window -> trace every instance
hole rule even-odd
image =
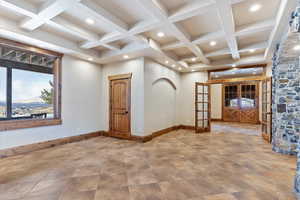
[[[6,118],[6,68],[0,67],[0,119],[5,118]]]
[[[13,69],[12,72],[12,118],[47,118],[54,118],[53,97],[53,74],[49,74],[29,71],[16,69]]]
[[[30,48],[39,51],[39,52],[35,52],[24,50],[23,51],[24,45],[20,45],[20,49],[16,48],[16,43],[8,41],[9,44],[14,43],[12,47],[5,45],[2,46],[2,39],[0,39],[0,112],[0,131],[21,128],[49,125],[61,124],[60,115],[60,63],[61,55],[54,52],[43,50],[40,52],[38,48]]]

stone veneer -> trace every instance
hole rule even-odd
[[[273,146],[273,150],[280,153],[291,155],[297,155],[297,144],[299,139],[300,129],[300,74],[299,55],[295,55],[295,53],[290,51],[295,44],[295,42],[299,42],[299,34],[290,34],[284,41],[280,46],[279,44],[273,59],[273,65],[272,69],[273,77],[272,91],[273,93],[272,105],[273,121],[272,128],[273,138],[272,142]]]

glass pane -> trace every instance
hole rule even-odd
[[[6,116],[6,75],[7,71],[6,73],[6,68],[0,67],[0,118],[5,118]]]
[[[13,69],[12,72],[12,117],[21,119],[26,118],[53,118],[54,109],[53,106],[53,74],[48,74],[23,70]]]
[[[208,86],[204,86],[204,93],[208,93]]]
[[[198,85],[198,93],[203,93],[203,86],[202,85]]]
[[[198,102],[203,102],[203,96],[204,95],[200,94],[198,96]]]

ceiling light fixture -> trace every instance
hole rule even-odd
[[[257,50],[253,49],[250,49],[249,52],[251,53],[253,53]]]
[[[88,58],[89,61],[93,61],[94,59],[90,57],[91,58]]]
[[[196,61],[196,58],[194,58],[190,59],[194,62]]]
[[[232,64],[233,69],[235,66],[236,68],[236,64]]]
[[[124,55],[123,57],[124,59],[128,59],[130,57],[128,55]]]
[[[300,45],[295,45],[297,46],[294,46],[293,50],[298,51],[300,50]]]
[[[95,23],[95,21],[93,19],[89,18],[88,17],[85,21],[86,23],[91,25]]]
[[[174,64],[172,64],[173,69],[175,67],[177,66]]]
[[[167,60],[164,62],[167,64],[170,62]]]
[[[250,13],[251,12],[255,12],[261,9],[262,5],[261,7],[261,4],[255,4],[253,5],[249,8]]]
[[[191,70],[193,72],[196,70],[193,70],[195,69]]]
[[[182,68],[180,67],[177,69],[182,70]]]
[[[210,46],[214,46],[218,43],[215,41],[211,41],[210,44]]]
[[[157,35],[159,37],[164,37],[166,35],[162,32],[158,32]]]

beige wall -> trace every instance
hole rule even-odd
[[[144,58],[137,58],[139,59],[134,59],[121,62],[112,63],[105,65],[103,65],[102,70],[103,78],[102,91],[103,99],[102,103],[103,113],[102,111],[103,117],[102,126],[106,131],[109,130],[109,85],[108,76],[121,74],[132,73],[131,88],[131,132],[133,135],[142,136],[144,135]]]
[[[180,114],[179,119],[180,123],[184,125],[195,125],[195,82],[206,82],[208,77],[208,73],[206,72],[196,72],[192,73],[183,73],[181,76],[181,84],[180,95],[179,104],[180,102],[179,111]]]
[[[145,67],[144,71],[145,85],[145,134],[147,135],[153,132],[157,131],[177,125],[178,125],[178,102],[180,87],[180,74],[173,70],[169,69],[164,66],[149,59],[145,59]]]
[[[100,66],[68,56],[64,56],[62,60],[62,125],[31,128],[0,132],[0,149],[9,148],[24,145],[67,137],[103,130],[102,118],[103,108],[101,105],[102,99],[101,93],[102,89],[101,87],[102,83],[102,70]]]

